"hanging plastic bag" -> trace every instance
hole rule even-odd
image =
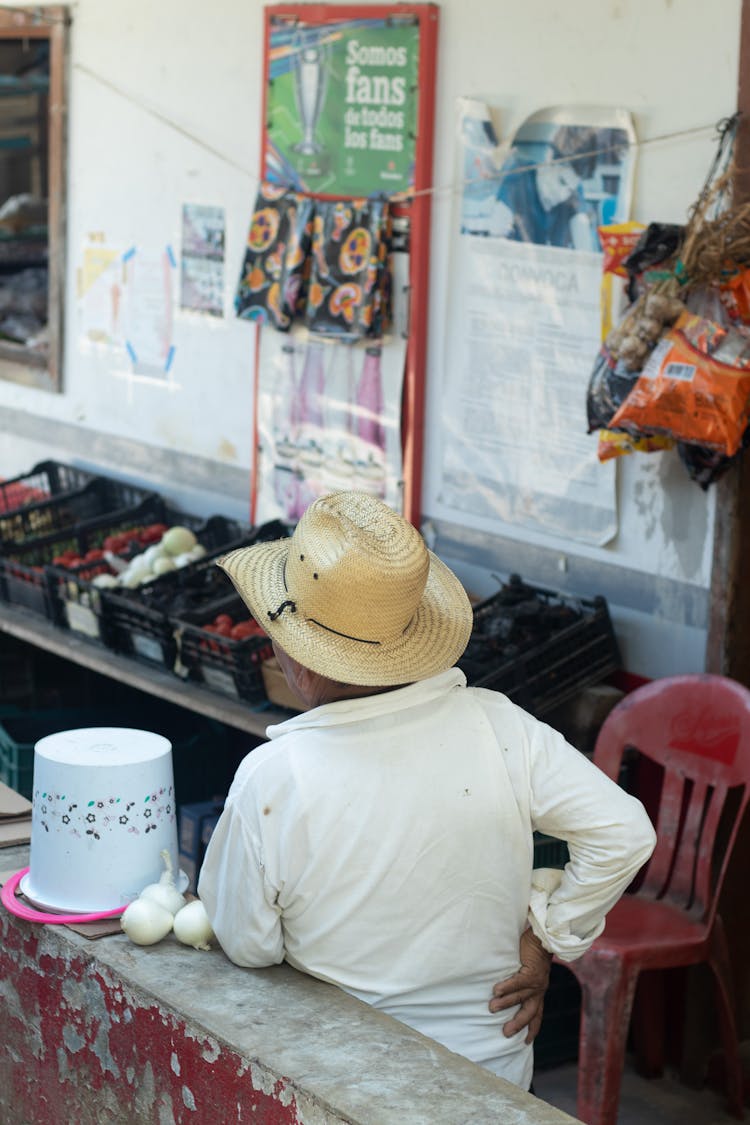
[[[636,452],[645,453],[655,453],[674,448],[676,443],[671,437],[661,434],[641,434],[637,436],[624,432],[605,429],[601,429],[598,436],[597,457],[601,463],[611,459]]]
[[[637,382],[640,371],[657,342],[685,309],[683,303],[674,296],[675,287],[672,282],[660,283],[644,294],[629,308],[620,323],[608,336],[596,357],[587,392],[588,431],[612,427],[614,417]]]
[[[698,445],[683,443],[677,443],[677,448],[680,459],[686,469],[691,480],[696,481],[704,491],[712,484],[719,480],[726,473],[742,454],[743,450],[750,446],[750,427],[744,433],[740,449],[733,457],[727,457],[722,454]]]
[[[731,321],[750,325],[750,269],[739,270],[720,284],[718,294]]]
[[[685,312],[655,348],[634,386],[612,420],[612,427],[630,430],[666,433],[679,441],[701,445],[731,458],[739,449],[750,417],[750,333],[739,329],[723,327],[715,321]]]
[[[640,293],[646,288],[672,274],[685,234],[685,229],[683,225],[652,222],[646,227],[633,250],[623,262],[623,266],[629,279],[628,294],[631,301],[635,301]]]
[[[588,432],[599,429],[597,456],[600,462],[635,452],[650,453],[670,448],[676,443],[668,436],[634,431],[627,432],[610,429],[612,419],[637,381],[638,373],[661,335],[685,307],[674,298],[676,284],[661,274],[645,288],[642,276],[634,272],[648,265],[657,265],[674,254],[678,241],[665,233],[667,228],[662,224],[622,223],[599,229],[604,250],[602,308],[611,308],[611,296],[604,284],[613,280],[613,275],[628,277],[630,293],[641,290],[617,326],[610,329],[610,315],[603,320],[605,340],[596,358],[587,393]]]
[[[627,279],[629,275],[625,263],[638,246],[646,227],[641,223],[632,221],[622,223],[599,226],[597,230],[603,254],[602,270],[604,274],[613,274]]]

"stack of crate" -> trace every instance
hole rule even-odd
[[[208,842],[221,814],[224,804],[224,797],[216,797],[210,800],[181,805],[178,810],[179,840],[179,867],[188,877],[188,890],[195,893],[198,878]]]

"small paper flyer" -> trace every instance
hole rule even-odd
[[[184,310],[219,317],[224,315],[225,212],[223,207],[191,204],[184,204],[182,208],[182,247],[180,293],[180,307]]]

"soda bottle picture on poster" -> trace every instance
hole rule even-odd
[[[270,29],[266,167],[267,177],[304,191],[361,197],[378,193],[392,195],[413,185],[418,95],[419,28],[416,22],[365,19],[311,26],[299,21],[275,18]]]

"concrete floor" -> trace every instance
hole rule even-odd
[[[710,1089],[694,1090],[684,1085],[668,1074],[659,1079],[646,1079],[637,1075],[628,1062],[624,1075],[618,1120],[618,1125],[726,1125],[737,1120],[727,1112],[723,1096]],[[534,1076],[535,1094],[553,1106],[576,1117],[576,1063],[568,1063],[550,1069],[537,1071]]]

